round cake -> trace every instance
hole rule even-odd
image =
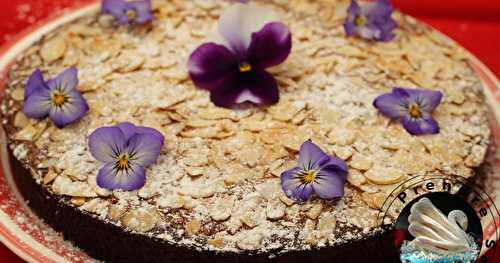
[[[13,158],[16,180],[28,203],[42,219],[94,258],[111,262],[263,262],[269,261],[294,262],[311,259],[322,262],[392,262],[398,259],[391,234],[380,227],[377,216],[386,198],[400,183],[417,175],[474,177],[475,169],[483,162],[489,142],[488,114],[481,83],[469,65],[467,52],[435,31],[398,12],[391,14],[397,23],[392,39],[367,39],[363,31],[349,38],[347,21],[354,3],[338,0],[256,1],[246,4],[229,1],[195,0],[152,1],[150,22],[121,24],[114,13],[97,10],[60,27],[42,38],[20,56],[10,71],[2,109],[4,126]],[[280,97],[268,105],[245,103],[232,107],[217,102],[215,92],[201,89],[190,60],[196,49],[214,37],[221,14],[235,5],[254,5],[274,12],[291,33],[291,51],[283,63],[268,68],[266,72],[274,77]],[[164,138],[159,157],[145,169],[145,184],[135,189],[116,189],[105,187],[96,179],[103,165],[89,147],[89,137],[100,128],[121,124],[127,123],[156,129]],[[49,80],[69,68],[78,70],[78,83],[75,88],[86,102],[88,111],[82,118],[62,127],[50,118],[32,118],[25,115],[30,75],[37,70]],[[283,176],[297,165],[302,145],[309,141],[332,158],[346,164],[347,171],[336,198],[322,198],[320,193],[306,200],[297,200],[285,189]],[[415,134],[380,108],[377,102],[381,95],[395,93],[397,88],[424,89],[442,94],[442,99],[431,115],[440,128],[428,134]],[[250,65],[239,63],[239,71],[252,70]],[[366,22],[356,16],[355,25],[361,25]],[[421,112],[410,110],[411,117],[420,116]],[[138,17],[127,12],[128,19]]]

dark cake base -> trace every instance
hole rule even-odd
[[[30,172],[9,152],[15,179],[20,190],[26,201],[36,214],[57,231],[63,233],[65,239],[71,241],[89,255],[94,258],[108,262],[194,262],[198,263],[207,262],[298,262],[326,262],[331,263],[340,262],[344,263],[351,262],[399,262],[398,252],[393,245],[393,238],[392,231],[337,246],[305,251],[290,251],[274,257],[272,252],[259,254],[227,252],[223,253],[198,249],[192,247],[171,245],[164,240],[128,232],[121,228],[98,219],[72,206],[59,196],[52,195],[45,187],[37,184]]]

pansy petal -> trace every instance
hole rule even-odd
[[[282,187],[285,192],[300,185],[301,183],[299,176],[298,175],[304,170],[300,167],[295,167],[291,169],[284,171],[281,175],[281,179]]]
[[[356,25],[355,20],[361,13],[361,9],[359,5],[356,1],[352,0],[348,8],[347,12],[347,16],[343,26],[344,26],[344,29],[347,36],[351,36],[359,34],[358,33],[358,28]]]
[[[313,196],[314,189],[313,188],[312,184],[303,184],[298,187],[292,190],[290,196],[287,195],[289,198],[300,201],[304,202],[310,200]]]
[[[346,21],[343,26],[344,26],[344,29],[347,36],[353,36],[357,34],[358,33],[358,29],[354,22],[355,21],[350,21],[346,20]]]
[[[299,166],[294,168],[286,171],[281,174],[281,181],[282,189],[287,197],[296,200],[302,201],[306,201],[310,199],[312,194],[312,189],[311,185],[302,184],[300,177],[298,175],[302,170]]]
[[[348,17],[354,20],[355,17],[361,14],[362,11],[360,6],[357,2],[356,0],[351,0],[351,2],[349,6],[347,11],[348,15]]]
[[[374,39],[378,39],[382,34],[382,33],[381,29],[374,25],[368,24],[366,26],[360,27],[357,28],[357,32],[362,38],[371,40]]]
[[[409,100],[411,96],[409,92],[410,89],[403,88],[399,87],[395,87],[394,89],[393,87],[392,93],[396,96],[402,100]]]
[[[137,127],[133,124],[129,122],[122,122],[115,127],[117,127],[122,131],[125,137],[125,141],[128,141],[132,136],[136,134],[136,131]]]
[[[161,141],[161,142],[163,146],[164,140],[164,136],[160,132],[153,128],[140,126],[137,126],[136,129],[136,133],[141,134],[149,134],[155,136]]]
[[[348,168],[344,161],[334,157],[330,157],[328,160],[323,163],[320,167],[313,186],[314,191],[317,196],[323,199],[330,199],[339,197],[343,196],[344,192],[344,187],[348,171]]]
[[[279,92],[277,84],[272,75],[264,71],[257,71],[246,74],[229,76],[231,77],[216,89],[211,92],[210,96],[212,101],[216,106],[230,108],[238,104],[246,102],[251,102],[256,104],[265,106],[274,104],[279,101]]]
[[[317,169],[321,163],[328,161],[331,157],[321,150],[317,145],[312,142],[308,140],[303,143],[300,148],[299,154],[299,158],[298,162],[300,167],[304,168],[306,170]]]
[[[69,101],[60,107],[51,107],[50,112],[49,110],[49,115],[51,119],[58,128],[61,128],[67,125],[75,122],[82,118],[88,111],[89,109],[88,105],[80,93],[75,90],[73,90],[68,93]]]
[[[218,28],[220,35],[226,40],[228,47],[232,49],[234,52],[241,53],[245,51],[250,45],[252,33],[259,31],[268,23],[278,21],[278,17],[271,9],[265,8],[252,4],[245,4],[237,3],[226,9],[220,18]]]
[[[398,26],[397,22],[394,19],[390,18],[382,24],[380,25],[381,33],[382,33],[380,37],[379,38],[380,41],[385,42],[392,41],[395,37],[394,28],[395,30]]]
[[[432,118],[432,116],[427,114],[422,117],[423,118],[414,119],[406,115],[403,119],[403,126],[410,134],[415,135],[431,134],[435,134],[439,133],[439,126],[437,122]]]
[[[232,74],[222,83],[215,89],[210,92],[210,99],[216,106],[221,107],[230,108],[242,102],[237,99],[241,99],[242,94],[245,92],[242,88],[237,74]]]
[[[263,106],[275,104],[279,101],[279,92],[277,84],[273,76],[265,71],[257,71],[247,78],[243,77],[245,78],[241,81],[241,89],[244,91],[248,91],[251,96],[248,96],[248,94],[242,93],[240,95],[237,99],[237,104],[245,101],[249,101],[259,105],[263,105]],[[247,95],[244,97],[242,96]]]
[[[197,48],[191,55],[189,59],[188,66],[190,76],[195,85],[201,89],[212,90],[227,81],[228,76],[238,73],[238,58],[230,50],[223,46],[213,43],[206,43]]]
[[[31,118],[36,118],[38,119],[46,117],[49,113],[52,104],[50,96],[50,90],[43,88],[32,90],[30,95],[24,100],[23,109],[23,113],[27,116]]]
[[[372,2],[365,5],[362,9],[362,13],[368,17],[369,19],[372,18],[385,18],[390,17],[393,11],[393,8],[390,2],[390,1],[381,0],[377,0],[377,1]]]
[[[27,82],[26,87],[24,93],[24,99],[26,100],[28,96],[32,94],[34,90],[41,89],[48,89],[42,75],[41,71],[37,68],[30,76]]]
[[[125,136],[125,140],[128,141],[133,135],[138,134],[150,134],[156,136],[159,140],[164,141],[164,137],[160,132],[155,129],[147,127],[140,126],[136,126],[133,124],[129,122],[123,122],[117,125],[117,127],[121,129]]]
[[[247,56],[253,66],[258,69],[263,69],[281,64],[289,56],[292,45],[292,40],[290,31],[284,24],[277,22],[273,22],[267,24],[258,32],[252,34],[251,44],[249,45]]]
[[[75,89],[78,84],[78,70],[74,67],[72,67],[67,69],[54,78],[48,81],[47,80],[47,85],[51,91],[55,89],[58,90],[65,92],[68,92],[74,89]]]
[[[384,41],[385,42],[394,39],[395,35],[393,31],[397,26],[396,21],[392,17],[393,8],[389,1],[383,0],[374,1],[366,4],[361,7],[353,0],[348,10],[348,15],[344,24],[344,28],[348,36],[357,35],[363,38],[370,40]],[[359,26],[356,22],[357,18],[361,18],[363,22]]]
[[[319,197],[326,200],[335,198],[340,197],[344,195],[344,187],[346,179],[346,175],[342,174],[340,175],[327,169],[322,170],[318,173],[314,183],[312,185],[315,194]]]
[[[128,191],[136,190],[144,186],[146,180],[145,175],[145,171],[144,167],[137,165],[132,164],[130,168],[126,170],[122,170],[118,171],[114,169],[115,163],[108,163],[100,169],[97,176],[96,180],[99,187],[111,190],[120,189]]]
[[[102,0],[101,8],[102,12],[111,14],[120,12],[121,14],[122,12],[122,10],[125,9],[126,3],[124,0]]]
[[[109,14],[115,17],[116,21],[120,24],[125,24],[129,22],[129,20],[126,14],[127,7],[127,3],[123,0],[103,0],[102,3],[102,12],[105,13]]]
[[[321,166],[320,165],[320,170],[331,171],[329,172],[334,172],[337,174],[341,174],[346,175],[348,171],[348,167],[344,161],[338,158],[329,156],[329,159],[323,162]]]
[[[93,157],[98,160],[102,162],[110,163],[116,161],[116,157],[121,153],[126,146],[126,142],[125,137],[122,131],[117,127],[102,127],[95,130],[89,137],[89,149]]]
[[[251,94],[252,94],[257,98],[252,101],[253,102],[260,105],[273,105],[279,101],[279,92],[278,87],[276,81],[273,76],[269,73],[265,71],[256,71],[254,77],[249,81],[245,81],[242,86],[245,90],[249,90]]]
[[[373,103],[374,107],[378,109],[382,114],[389,118],[394,119],[400,118],[404,117],[407,112],[406,104],[407,96],[402,96],[401,94],[392,92],[393,93],[387,93],[379,96],[375,99]]]
[[[410,101],[415,102],[425,111],[427,112],[431,112],[441,103],[442,97],[443,96],[442,92],[433,90],[425,89],[406,89],[406,91],[410,96]]]
[[[137,24],[143,24],[153,20],[153,16],[151,12],[151,1],[149,0],[143,0],[141,1],[136,1],[127,3],[129,8],[135,10],[136,14],[136,18],[132,21]]]
[[[147,133],[142,134],[136,134],[130,138],[128,146],[128,151],[130,155],[131,160],[139,165],[143,166],[147,166],[155,162],[159,156],[163,145],[163,141],[162,141],[155,135]]]

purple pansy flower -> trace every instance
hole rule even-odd
[[[110,14],[115,17],[116,21],[120,24],[143,24],[153,20],[153,16],[151,10],[151,0],[136,0],[132,1],[120,0],[102,0],[102,12],[105,13]]]
[[[275,14],[270,10],[251,4],[244,4],[238,3],[227,9],[220,18],[218,30],[221,37],[217,42],[222,44],[211,42],[200,45],[191,55],[188,64],[190,77],[196,86],[209,91],[213,103],[218,106],[228,108],[247,101],[260,105],[270,105],[279,101],[279,93],[277,84],[273,76],[269,73],[265,69],[282,63],[288,56],[291,50],[291,33],[285,25],[277,21]]]
[[[416,89],[394,88],[391,93],[388,93],[381,95],[375,99],[373,105],[384,115],[392,119],[396,119],[401,120],[405,129],[412,135],[431,134],[439,133],[439,128],[438,124],[433,118],[431,114],[436,108],[440,104],[443,94],[439,91],[420,89]]]
[[[306,141],[301,146],[299,154],[298,166],[282,173],[281,178],[282,189],[289,198],[300,201],[306,201],[312,198],[313,195],[317,196],[322,199],[333,199],[344,195],[344,186],[348,171],[346,164],[342,160],[330,156],[325,153],[316,145],[310,141]]]
[[[89,136],[89,149],[94,158],[104,163],[104,165],[99,171],[96,179],[99,186],[110,190],[121,189],[130,191],[141,188],[145,183],[145,168],[155,162],[159,156],[164,142],[163,134],[152,128],[136,126],[128,122],[124,122],[116,126],[98,128]]]
[[[48,81],[44,81],[41,71],[36,69],[29,78],[25,89],[23,111],[27,117],[39,119],[49,116],[56,126],[60,128],[77,121],[84,116],[89,109],[88,105],[80,93],[76,88],[78,84],[78,72],[76,68],[72,67],[64,71],[54,78]]]
[[[348,36],[352,36],[356,35],[366,39],[386,42],[394,39],[395,35],[393,31],[397,26],[397,22],[391,17],[393,10],[393,8],[389,0],[377,0],[371,3],[369,3],[361,7],[356,0],[352,0],[348,10],[348,15],[344,24],[345,31]]]

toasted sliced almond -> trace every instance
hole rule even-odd
[[[279,195],[282,191],[281,186],[278,180],[273,180],[271,181],[266,182],[256,185],[255,184],[255,188],[259,194],[267,200],[273,200],[277,199]]]
[[[302,110],[306,107],[306,103],[299,101],[294,102],[290,101],[286,101],[278,104],[269,108],[269,112],[274,119],[281,121],[289,121],[293,118]]]
[[[191,219],[193,220],[188,221],[185,226],[186,234],[189,236],[191,236],[196,234],[200,231],[201,227],[201,221],[196,219]]]
[[[348,174],[347,177],[347,181],[351,184],[357,187],[358,187],[366,183],[366,179],[363,175],[363,174],[356,170],[352,169],[351,169]]]
[[[266,215],[268,219],[273,220],[281,219],[285,214],[285,210],[286,208],[284,204],[278,199],[274,199],[274,200],[269,201],[266,208]]]
[[[38,133],[35,127],[34,127],[30,124],[28,124],[28,125],[14,135],[14,139],[17,140],[33,141]]]
[[[184,137],[193,138],[197,137],[204,138],[213,138],[217,137],[218,133],[220,132],[220,128],[216,126],[215,127],[211,127],[194,129],[187,131],[181,132],[181,135]]]
[[[241,218],[239,219],[243,222],[242,223],[251,228],[253,228],[260,224],[259,216],[258,215],[256,211],[250,210],[246,212],[245,212]]]
[[[364,202],[365,201],[371,208],[376,209],[381,209],[387,197],[388,196],[384,193],[373,193],[364,192],[361,196]]]
[[[72,197],[70,200],[72,204],[74,204],[76,206],[81,206],[86,203],[86,198],[82,197]]]
[[[264,148],[261,146],[257,144],[252,144],[254,145],[249,145],[238,151],[238,159],[244,164],[248,165],[249,167],[253,167],[257,165],[257,164],[261,159],[262,156],[264,152]]]
[[[92,176],[88,176],[87,181],[88,184],[90,185],[94,192],[95,192],[100,196],[105,197],[110,196],[112,192],[107,189],[102,188],[97,185],[96,176],[97,175],[90,175]]]
[[[317,229],[319,230],[322,235],[327,235],[331,233],[335,230],[337,221],[335,216],[334,214],[326,213],[325,212],[320,218],[317,225]]]
[[[130,229],[134,231],[143,233],[152,230],[156,225],[160,218],[159,214],[155,210],[151,209],[143,208],[138,208],[125,213],[121,220],[122,224]]]
[[[355,139],[355,134],[352,130],[346,129],[336,129],[334,128],[327,136],[329,144],[330,143],[331,143],[342,146],[350,145],[354,143]]]
[[[49,63],[50,63],[62,57],[66,51],[67,45],[66,46],[66,41],[61,37],[57,37],[48,41],[43,44],[40,50],[40,55],[42,59]]]
[[[178,209],[183,207],[185,202],[183,197],[177,194],[168,194],[170,195],[163,196],[159,199],[157,200],[157,204],[161,207],[171,208],[174,209]]]
[[[198,116],[203,119],[208,120],[230,119],[231,119],[232,115],[232,111],[227,109],[210,107],[212,108],[203,109],[198,112]]]
[[[54,171],[53,169],[49,169],[47,173],[45,175],[43,181],[43,183],[47,185],[48,184],[52,182],[59,174]]]
[[[236,243],[238,247],[239,248],[243,250],[255,250],[259,249],[262,245],[262,243],[263,237],[261,233],[252,231],[250,230],[245,230],[247,231],[243,231],[238,235],[238,239]]]
[[[56,194],[77,197],[96,197],[97,195],[87,183],[83,182],[74,182],[66,176],[59,176],[55,178],[55,179],[52,185],[52,189]]]
[[[295,202],[295,201],[289,198],[283,193],[282,192],[279,196],[280,201],[284,203],[285,205],[290,206],[294,204]]]
[[[211,239],[207,241],[208,244],[214,247],[221,248],[223,247],[225,243],[224,238],[220,237],[220,238]]]
[[[122,205],[114,204],[110,204],[108,207],[108,218],[115,221],[120,220],[121,216],[122,217],[126,210],[126,207]]]
[[[18,111],[20,112],[17,112],[14,118],[14,126],[18,128],[23,128],[29,125],[29,120],[26,116],[22,111]]]
[[[198,128],[204,128],[214,126],[218,123],[217,122],[212,120],[198,119],[193,119],[191,120],[187,120],[189,121],[185,124],[189,127]]]
[[[129,51],[125,52],[122,52],[119,57],[118,57],[113,61],[112,68],[121,72],[130,72],[138,69],[144,64],[145,60],[144,55],[138,52],[134,51]]]
[[[228,198],[224,199],[220,198],[221,199],[217,199],[214,205],[210,210],[210,216],[216,221],[224,221],[228,219],[231,215],[231,210],[234,203],[234,199]]]
[[[364,176],[371,182],[377,184],[384,185],[388,185],[396,183],[402,180],[404,176],[404,174],[401,170],[394,168],[390,168],[384,167],[376,166],[371,168],[371,169],[364,173]]]
[[[356,169],[363,171],[365,171],[371,168],[373,164],[373,162],[366,157],[358,153],[357,153],[355,154],[354,154],[349,164],[350,164],[350,166]]]
[[[10,94],[11,98],[17,101],[23,101],[24,99],[24,90],[20,88],[15,88],[17,89],[13,89]]]
[[[318,217],[321,213],[323,209],[323,205],[321,203],[317,203],[311,207],[306,214],[308,218],[312,219],[314,220],[318,218]]]
[[[192,177],[198,177],[203,175],[204,173],[204,168],[202,167],[186,167],[185,169],[188,175]]]

